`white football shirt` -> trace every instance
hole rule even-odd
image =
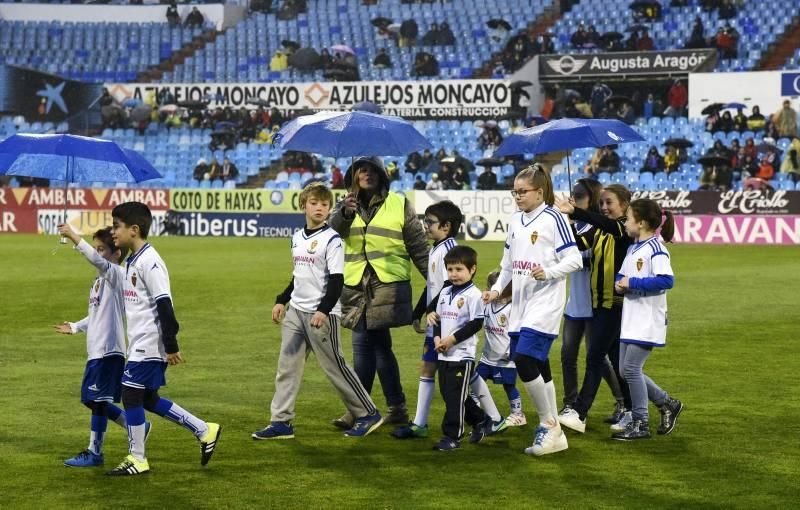
[[[88,359],[99,359],[108,356],[125,356],[125,336],[123,318],[124,313],[123,290],[125,275],[123,268],[106,260],[84,239],[75,247],[98,271],[98,275],[95,279],[90,290],[89,297],[88,316],[78,322],[69,324],[74,334],[79,331],[85,331]]]
[[[307,237],[304,230],[300,230],[293,235],[291,242],[291,248],[293,260],[293,270],[294,286],[291,296],[291,305],[304,312],[312,313],[316,311],[327,290],[328,279],[331,274],[344,274],[344,252],[342,239],[330,226],[326,225]],[[331,311],[331,315],[341,315],[341,307],[339,301]]]
[[[494,302],[485,307],[485,320],[484,324],[485,338],[481,359],[481,363],[495,367],[508,368],[515,368],[515,364],[510,358],[510,338],[508,334],[508,330],[511,307],[510,303],[501,304]]]
[[[482,300],[482,293],[471,281],[466,287],[457,290],[451,286],[447,287],[441,292],[437,306],[436,311],[440,318],[441,332],[441,339],[451,335],[474,319],[484,318],[484,306]],[[474,361],[478,339],[477,333],[454,346],[447,351],[438,355],[438,359],[442,361]]]
[[[557,210],[543,203],[531,212],[518,211],[512,216],[502,258],[500,276],[492,289],[500,293],[512,281],[512,306],[509,333],[518,333],[524,328],[549,337],[557,337],[566,300],[566,275],[583,267],[582,258],[565,217]],[[546,279],[541,281],[534,279],[530,274],[537,264],[545,268]]]
[[[588,319],[592,317],[591,271],[591,265],[590,261],[592,252],[591,248],[581,252],[583,263],[583,268],[570,274],[569,277],[569,296],[564,313],[565,317],[572,319]],[[576,222],[576,230],[579,235],[585,234],[593,229],[592,225],[581,222]]]
[[[444,282],[448,280],[447,269],[444,260],[445,255],[457,244],[455,239],[451,237],[439,242],[433,246],[429,253],[428,266],[428,275],[426,285],[426,304],[430,304],[433,299],[440,293],[444,286]],[[426,327],[426,336],[433,337],[433,327]]]
[[[628,289],[624,295],[620,341],[630,343],[638,343],[659,346],[665,346],[668,320],[667,315],[667,301],[666,290],[646,292]],[[646,278],[661,275],[673,276],[669,254],[666,248],[655,236],[649,239],[630,246],[619,273],[630,278]]]
[[[127,260],[124,293],[129,346],[128,353],[128,361],[138,362],[145,361],[166,361],[166,352],[163,344],[160,324],[155,301],[164,297],[171,298],[169,274],[165,264],[154,248],[147,242],[137,253],[131,255]]]

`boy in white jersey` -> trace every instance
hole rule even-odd
[[[416,412],[413,421],[394,430],[391,435],[400,439],[428,437],[427,421],[434,392],[435,375],[437,368],[438,354],[433,343],[433,327],[422,328],[420,324],[427,308],[446,285],[450,285],[444,258],[449,251],[457,245],[455,238],[460,228],[463,216],[459,208],[451,201],[445,200],[433,204],[426,209],[424,221],[427,235],[433,242],[428,259],[428,274],[426,286],[414,311],[413,327],[417,333],[425,334],[421,358],[420,374]]]
[[[117,248],[114,244],[110,227],[98,230],[93,236],[93,247],[75,233],[70,226],[63,224],[58,226],[59,233],[68,238],[75,244],[75,248],[97,269],[98,274],[90,287],[88,316],[77,322],[64,322],[54,328],[61,334],[74,334],[85,331],[88,357],[81,388],[81,402],[92,411],[89,447],[63,463],[68,466],[73,467],[99,466],[104,464],[102,449],[109,418],[122,427],[126,427],[125,413],[113,403],[120,402],[122,377],[125,361],[125,342],[123,318],[124,311],[123,294],[124,271],[119,265],[128,250]],[[145,427],[149,433],[149,421]]]
[[[502,384],[509,400],[511,412],[505,421],[509,427],[526,425],[527,421],[522,411],[521,396],[515,385],[517,374],[511,350],[511,342],[508,332],[511,307],[511,286],[507,286],[497,300],[487,305],[485,311],[484,333],[485,339],[481,359],[476,369],[471,386],[473,394],[480,399],[480,391],[489,392],[485,381],[491,380],[496,384]],[[492,288],[499,276],[499,272],[491,272],[487,278],[487,287]],[[481,402],[482,407],[489,414],[485,404]],[[482,387],[477,379],[482,379]]]
[[[127,202],[116,206],[112,211],[114,243],[120,248],[132,251],[126,262],[124,285],[125,308],[129,346],[128,357],[122,381],[122,398],[126,413],[129,441],[129,455],[108,475],[117,476],[139,475],[150,470],[145,453],[145,409],[155,413],[186,428],[200,441],[201,465],[206,465],[214,452],[221,430],[220,425],[201,420],[176,404],[159,396],[158,389],[166,384],[165,372],[168,365],[176,365],[183,362],[177,340],[179,325],[174,315],[168,271],[162,259],[147,240],[153,216],[145,204],[138,202]]]
[[[551,206],[555,201],[551,178],[538,163],[520,171],[515,179],[513,195],[520,210],[513,215],[509,223],[509,230],[502,260],[500,276],[491,290],[483,293],[486,304],[497,299],[508,284],[513,281],[511,318],[509,332],[518,334],[518,343],[513,347],[515,363],[519,376],[536,407],[540,422],[535,432],[533,444],[525,453],[539,456],[565,450],[569,446],[559,424],[555,390],[549,364],[549,351],[558,333],[566,299],[566,277],[568,273],[581,269],[583,264],[572,233],[562,214]]]
[[[666,346],[667,318],[667,303],[666,292],[673,287],[674,278],[667,249],[659,239],[659,234],[668,243],[674,234],[674,219],[669,211],[664,212],[664,219],[662,224],[662,210],[654,200],[642,199],[631,202],[625,226],[627,233],[638,242],[630,246],[616,279],[615,288],[617,292],[624,293],[620,339],[620,369],[630,388],[632,407],[630,418],[625,429],[612,435],[616,440],[629,440],[646,439],[650,437],[648,421],[648,399],[658,406],[661,413],[661,423],[658,429],[659,434],[668,434],[674,429],[677,418],[684,406],[680,400],[673,399],[643,372],[643,367],[653,348]]]
[[[281,333],[282,338],[274,394],[271,405],[271,420],[268,426],[252,434],[252,438],[258,440],[289,439],[294,437],[293,420],[295,416],[295,406],[309,349],[315,353],[320,366],[338,393],[349,412],[355,419],[352,428],[345,432],[346,437],[364,437],[383,424],[383,418],[352,368],[345,361],[339,339],[340,298],[344,283],[344,251],[342,239],[326,222],[334,199],[332,192],[322,183],[311,183],[300,193],[299,201],[306,218],[305,228],[294,235],[290,243],[294,266],[292,279],[287,288],[278,297],[272,311],[272,321],[277,324],[282,322]]]
[[[450,250],[444,258],[451,285],[444,288],[436,299],[435,312],[428,315],[428,324],[433,327],[434,345],[438,355],[438,372],[440,392],[445,403],[445,413],[442,423],[443,438],[434,446],[434,450],[447,451],[460,448],[460,441],[464,434],[465,421],[473,426],[473,433],[470,437],[470,442],[478,442],[490,431],[491,421],[469,395],[469,386],[472,375],[479,332],[484,320],[480,290],[473,284],[472,279],[477,269],[477,253],[471,247],[457,246]],[[505,429],[504,424],[497,432]]]

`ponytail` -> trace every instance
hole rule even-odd
[[[669,242],[673,239],[675,226],[674,221],[674,216],[672,212],[665,210],[663,212],[664,216],[664,220],[661,226],[660,234],[662,238],[665,242]]]

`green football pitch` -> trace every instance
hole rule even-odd
[[[687,406],[673,435],[632,443],[611,441],[603,419],[613,407],[607,387],[602,386],[584,435],[568,434],[570,449],[551,456],[533,459],[521,453],[533,438],[531,424],[449,453],[432,452],[443,410],[438,394],[433,403],[430,439],[401,442],[392,438],[387,425],[362,440],[347,439],[329,423],[344,410],[311,356],[297,406],[295,440],[255,443],[249,434],[267,424],[280,338],[279,327],[270,323],[270,311],[275,297],[289,280],[291,269],[287,240],[180,238],[153,239],[169,268],[176,311],[181,327],[179,338],[186,364],[168,370],[168,385],[161,393],[204,418],[222,423],[223,431],[217,451],[207,468],[199,465],[199,445],[187,431],[156,416],[147,449],[152,472],[134,479],[110,479],[103,468],[77,469],[63,467],[62,461],[87,447],[89,412],[78,401],[85,356],[85,337],[54,334],[52,324],[83,318],[94,270],[66,245],[53,254],[55,237],[0,235],[0,507],[71,508],[204,508],[251,507],[310,508],[583,508],[628,507],[782,508],[797,505],[799,490],[800,358],[797,354],[800,282],[800,250],[792,247],[671,246],[677,286],[669,293],[670,320],[668,347],[651,356],[645,371]],[[408,327],[393,331],[405,392],[414,411],[421,339]],[[106,468],[111,468],[126,455],[126,435],[112,422],[105,447]],[[500,243],[473,243],[480,255],[478,283],[499,263]],[[551,361],[560,399],[561,383],[558,341],[554,347]],[[502,413],[509,409],[502,387],[491,388]],[[522,399],[530,423],[537,419],[531,400]],[[349,333],[343,332],[346,356],[350,360]],[[376,402],[385,407],[376,381]],[[423,282],[415,275],[417,294]],[[659,413],[651,406],[653,425]]]

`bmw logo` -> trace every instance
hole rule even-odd
[[[278,206],[276,205],[280,205],[283,201],[283,193],[280,191],[275,190],[271,192],[270,199],[272,204]]]
[[[488,231],[488,222],[484,217],[480,216],[473,216],[467,224],[467,232],[472,239],[478,240],[483,238],[487,235]]]

